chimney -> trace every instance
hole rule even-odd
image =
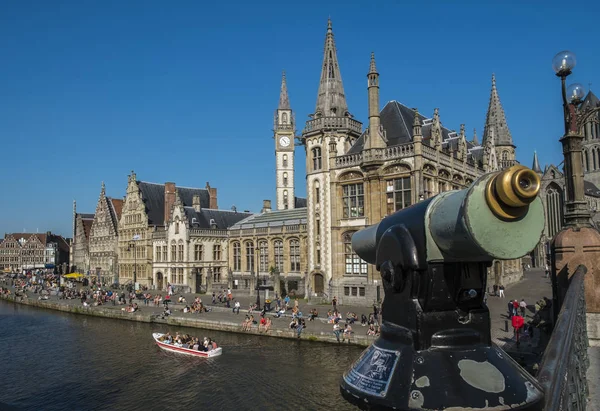
[[[210,198],[209,207],[211,209],[218,209],[217,200],[217,188],[211,188],[209,182],[207,182],[206,185],[206,189],[209,193]]]
[[[263,200],[263,207],[261,211],[261,213],[271,212],[272,211],[271,204],[271,200]]]
[[[194,194],[196,195],[193,195],[193,203],[192,205],[195,211],[200,212],[201,210],[201,206],[200,197],[198,194]]]
[[[170,221],[171,215],[171,210],[175,202],[176,196],[176,187],[175,183],[171,182],[165,182],[164,203],[164,219],[165,225]]]

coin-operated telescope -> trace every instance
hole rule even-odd
[[[540,187],[540,180],[537,174],[526,167],[517,165],[503,171],[484,175],[467,189],[445,192],[384,218],[381,222],[358,232],[352,237],[352,245],[357,255],[380,270],[385,293],[382,309],[381,335],[361,356],[344,375],[341,381],[341,392],[345,399],[364,409],[431,410],[487,409],[540,410],[543,405],[543,391],[539,384],[500,348],[492,344],[489,312],[484,301],[487,271],[494,259],[508,260],[523,257],[538,245],[544,226],[544,216],[541,200],[537,197]]]

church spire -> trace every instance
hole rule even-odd
[[[331,19],[328,19],[328,24],[325,42],[323,62],[315,113],[315,117],[342,117],[349,116],[348,109],[345,97],[341,75],[338,62],[337,55],[332,28]]]
[[[472,144],[475,146],[479,146],[478,138],[477,135],[476,128],[474,128],[473,131],[473,137]]]
[[[288,92],[287,88],[286,75],[284,70],[282,73],[281,89],[280,91],[279,104],[278,109],[281,110],[290,110],[290,106]]]
[[[495,74],[492,74],[492,86],[490,98],[484,130],[483,141],[483,145],[485,145],[486,141],[492,135],[491,131],[492,127],[494,130],[493,134],[495,139],[493,142],[495,146],[514,146],[511,134],[507,124],[506,116],[501,103],[496,86]]]
[[[543,174],[539,164],[537,153],[538,152],[534,151],[533,161],[532,170],[537,173],[539,174]]]

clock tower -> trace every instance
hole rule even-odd
[[[276,161],[276,206],[277,210],[292,209],[295,205],[294,176],[294,148],[295,150],[294,137],[295,131],[294,127],[295,123],[293,113],[290,107],[286,81],[285,73],[283,71],[279,103],[278,108],[275,113],[274,124],[275,153]]]

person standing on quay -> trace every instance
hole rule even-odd
[[[504,292],[505,288],[504,285],[500,285],[499,288],[499,297],[501,298],[505,298],[505,296]]]
[[[334,313],[335,312],[337,312],[337,298],[335,295],[332,300],[332,305]]]

